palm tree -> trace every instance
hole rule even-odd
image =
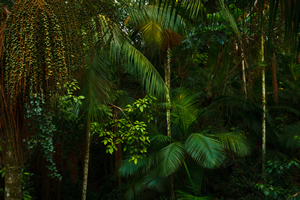
[[[263,174],[266,168],[266,88],[265,71],[265,66],[263,66],[262,71],[262,106],[263,110],[262,123],[262,172]],[[261,37],[261,62],[264,62],[264,37],[263,32],[262,30]]]
[[[152,153],[147,159],[143,160],[136,166],[134,164],[125,162],[120,169],[121,174],[126,177],[134,175],[135,180],[130,186],[126,195],[128,199],[131,199],[139,193],[145,187],[150,189],[154,189],[158,191],[162,191],[168,181],[168,177],[175,174],[183,166],[186,171],[194,193],[194,199],[201,195],[200,185],[196,190],[194,180],[191,176],[190,177],[188,159],[191,164],[191,159],[198,165],[198,170],[216,168],[222,165],[225,155],[225,151],[231,151],[241,156],[249,155],[250,151],[247,141],[245,137],[235,133],[213,133],[206,130],[199,129],[197,123],[200,116],[205,116],[209,109],[205,108],[202,111],[197,103],[197,93],[192,93],[189,91],[180,90],[174,98],[174,102],[172,114],[172,122],[177,129],[171,138],[160,133],[154,134],[150,141],[155,144],[153,148],[163,147],[157,152]],[[203,175],[200,174],[200,180]]]
[[[144,55],[135,48],[126,34],[115,24],[110,28],[110,19],[101,15],[103,20],[101,26],[104,32],[110,32],[103,38],[101,38],[108,47],[108,51],[106,53],[101,50],[103,46],[98,46],[99,50],[86,69],[86,73],[81,81],[83,85],[83,94],[86,98],[87,108],[87,122],[86,149],[84,173],[83,187],[82,200],[86,199],[86,193],[88,177],[89,150],[91,133],[91,123],[100,121],[99,117],[101,117],[95,108],[100,104],[104,104],[109,102],[113,91],[112,76],[110,68],[112,62],[116,63],[118,62],[127,61],[126,66],[127,70],[139,74],[139,78],[147,93],[160,96],[166,92],[167,90],[162,79],[156,70]],[[97,34],[94,35],[97,39]]]
[[[157,16],[157,8],[151,5],[149,6],[144,6],[140,12],[134,12],[127,18],[135,27],[137,33],[142,33],[143,37],[148,44],[153,46],[157,48],[162,54],[166,54],[165,58],[163,58],[165,78],[165,84],[170,92],[171,90],[171,48],[175,47],[181,43],[182,36],[180,34],[184,34],[185,28],[185,24],[179,16],[171,17],[171,10],[167,10],[163,12]],[[170,139],[171,137],[171,97],[169,92],[167,92],[165,97],[166,101],[166,111],[167,131],[167,135]],[[170,181],[171,187],[171,199],[174,200],[175,198],[173,178],[172,176]],[[174,26],[170,26],[170,20],[174,20]]]

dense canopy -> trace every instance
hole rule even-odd
[[[300,146],[300,82],[300,1],[294,0],[212,0],[148,0],[138,1],[84,0],[2,0],[0,5],[0,150],[2,155],[0,165],[0,198],[7,200],[56,199],[60,200],[155,199],[187,200],[192,199],[284,199],[295,200],[300,198],[299,150]]]

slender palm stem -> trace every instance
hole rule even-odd
[[[263,66],[262,71],[262,106],[263,110],[262,125],[262,170],[263,174],[266,167],[265,165],[266,161],[266,95],[265,70],[265,66]],[[261,60],[263,63],[264,59],[264,43],[263,32],[262,30],[261,37]]]
[[[170,112],[171,108],[170,103],[171,105],[170,96],[170,80],[171,68],[170,64],[171,56],[171,50],[172,49],[168,48],[167,53],[167,64],[165,66],[165,83],[169,91],[166,93],[167,109],[167,134],[171,139],[171,127]]]
[[[183,163],[185,168],[190,181],[193,188],[193,190],[195,197],[197,196],[194,184],[193,183],[193,182],[188,169],[186,164],[184,160],[183,159]]]
[[[241,50],[242,66],[243,82],[243,87],[245,94],[246,100],[247,98],[247,93],[246,78],[246,74],[245,70],[246,68],[245,57],[244,53],[243,44],[241,39],[239,39],[240,48]],[[236,45],[236,50],[238,51],[239,48],[237,43],[235,43]]]
[[[165,83],[168,89],[168,92],[166,93],[167,109],[167,135],[170,139],[171,137],[171,121],[170,116],[171,108],[170,91],[170,85],[171,67],[171,51],[170,47],[168,47],[167,52],[167,63],[165,66]],[[175,176],[171,175],[170,185],[171,189],[171,200],[175,200],[174,183],[174,177]]]
[[[88,75],[88,107],[87,118],[86,137],[86,151],[84,163],[84,172],[83,183],[82,196],[82,200],[86,200],[87,187],[88,179],[88,174],[90,151],[90,145],[91,129],[92,115],[91,117],[92,102],[91,97],[92,93],[91,84],[91,71],[90,72]],[[90,71],[92,69],[90,67],[89,69]]]
[[[86,147],[86,151],[84,167],[84,172],[83,183],[82,196],[82,200],[86,200],[87,185],[88,179],[88,175],[89,159],[90,143],[91,127],[90,123],[91,124],[90,116],[88,116],[87,124]]]

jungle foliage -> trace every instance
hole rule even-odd
[[[0,198],[7,200],[59,199],[64,200],[167,199],[175,200],[208,199],[248,199],[293,200],[300,199],[299,149],[300,145],[300,87],[300,0],[249,0],[152,0],[134,1],[86,0],[1,0],[0,20],[0,148],[2,155],[0,165]]]

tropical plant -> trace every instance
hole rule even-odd
[[[129,189],[127,192],[127,198],[130,199],[137,195],[144,188],[135,181],[142,181],[144,186],[150,189],[154,189],[158,191],[164,191],[168,179],[179,171],[182,166],[184,166],[195,196],[197,196],[202,192],[197,189],[198,193],[195,190],[193,177],[191,178],[188,167],[190,164],[196,163],[199,169],[211,169],[220,167],[226,157],[226,150],[231,151],[238,155],[243,156],[249,155],[250,149],[244,136],[233,132],[227,133],[217,133],[210,130],[197,128],[197,120],[204,112],[198,109],[198,105],[196,101],[197,94],[192,94],[189,92],[180,92],[174,99],[173,111],[172,112],[173,134],[172,139],[161,133],[154,134],[151,138],[151,142],[155,144],[152,148],[156,149],[159,148],[160,150],[152,152],[146,159],[136,166],[129,163],[124,163],[121,168],[120,171],[123,176],[134,176],[135,182],[129,184]],[[201,174],[199,178],[203,178]],[[135,176],[139,177],[138,180]],[[189,161],[191,159],[194,161]]]

